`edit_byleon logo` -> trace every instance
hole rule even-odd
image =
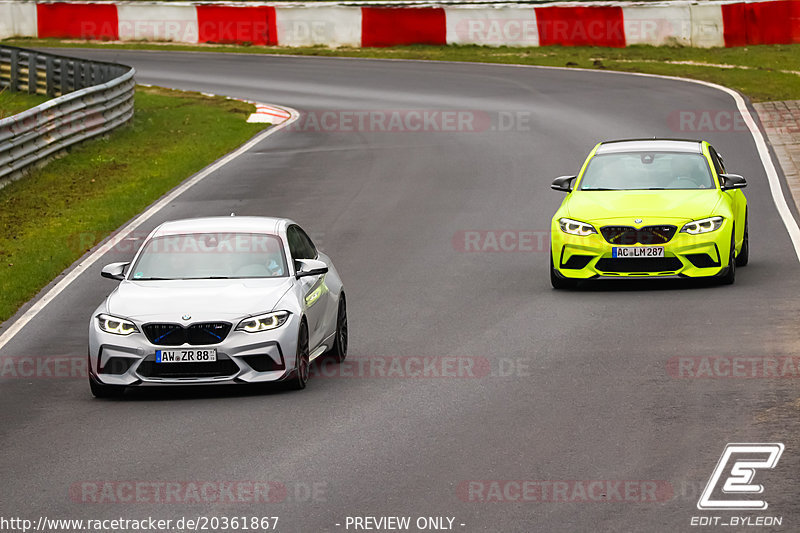
[[[773,469],[777,464],[784,450],[783,443],[728,443],[725,448],[697,504],[699,510],[764,510],[768,508],[767,500],[752,497],[764,493],[764,486],[753,482],[757,470]]]

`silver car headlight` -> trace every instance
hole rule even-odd
[[[593,226],[589,224],[567,218],[560,218],[559,223],[561,231],[572,235],[585,236],[598,233]]]
[[[278,328],[288,320],[290,313],[286,311],[279,311],[242,319],[236,328],[236,330],[250,333],[254,333]]]
[[[136,325],[132,321],[111,315],[105,314],[101,314],[96,317],[98,321],[98,326],[105,332],[118,335],[126,336],[139,331]]]
[[[682,233],[686,233],[694,235],[706,233],[714,231],[720,228],[724,220],[724,218],[720,216],[714,216],[686,223],[681,230]]]

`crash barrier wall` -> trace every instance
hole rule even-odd
[[[107,132],[127,122],[134,114],[134,69],[119,64],[84,60],[8,46],[0,45],[0,90],[21,91],[33,94],[45,94],[53,98],[43,104],[20,113],[0,120],[0,187],[19,177],[33,165],[43,162],[71,145]]]
[[[676,45],[702,47],[800,43],[800,0],[722,1],[701,2],[679,1],[633,3],[594,3],[517,4],[441,3],[393,5],[389,0],[379,6],[329,3],[280,5],[162,2],[81,3],[0,1],[0,38],[24,37],[134,41],[151,40],[187,43],[247,43],[257,45],[307,46],[388,46],[410,44],[472,44],[521,46],[558,45],[572,46],[583,45],[623,47],[631,44]]]

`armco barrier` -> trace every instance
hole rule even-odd
[[[0,0],[0,37],[55,37],[85,39],[155,40],[188,43],[243,43],[259,45],[302,46],[388,46],[412,44],[473,44],[499,46],[580,45],[622,47],[633,44],[672,45],[704,47],[800,43],[800,0],[683,0],[612,2],[605,1],[509,3],[447,0],[409,2],[366,0],[280,4],[276,5],[249,3],[237,5],[221,2],[69,2],[41,3]]]
[[[127,122],[133,115],[134,71],[131,67],[110,63],[83,60],[7,46],[0,45],[0,89],[21,91],[59,96],[24,112],[0,120],[0,187],[19,177],[29,166],[42,162],[71,145],[104,133]]]

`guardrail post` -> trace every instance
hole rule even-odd
[[[29,53],[28,58],[28,94],[35,94],[36,92],[38,80],[37,73],[37,65],[36,61],[37,57],[35,53]]]
[[[9,87],[11,91],[18,91],[19,87],[19,51],[15,49],[10,50],[10,85]]]
[[[88,87],[92,85],[91,70],[91,64],[87,62],[82,62],[82,88]]]
[[[46,93],[48,97],[54,97],[56,93],[55,84],[55,71],[54,58],[49,56],[46,59]]]
[[[74,61],[62,59],[62,95],[70,92],[75,89],[74,72]]]

